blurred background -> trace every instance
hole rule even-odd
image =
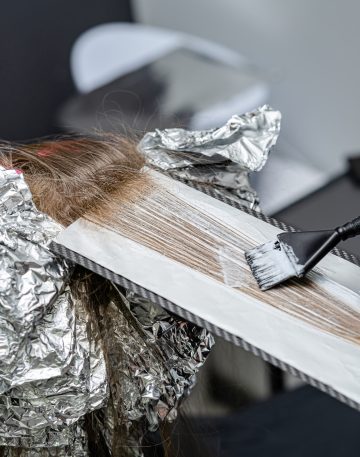
[[[359,2],[355,0],[138,0],[79,0],[72,2],[53,0],[14,0],[1,3],[0,28],[0,136],[3,140],[26,141],[45,135],[73,132],[88,132],[96,128],[140,135],[145,131],[160,127],[210,128],[222,124],[234,113],[243,113],[266,103],[281,111],[283,116],[280,140],[264,169],[251,180],[261,199],[263,211],[299,228],[328,228],[360,214],[360,114]],[[324,412],[314,430],[319,432],[327,417],[338,418],[331,426],[350,428],[350,422],[360,426],[359,420],[324,396],[314,405],[316,394],[299,386],[299,381],[283,374],[250,354],[219,340],[201,377],[198,387],[186,406],[190,416],[223,418],[243,410],[258,440],[266,442],[269,434],[256,435],[261,427],[283,437],[287,423],[292,423],[293,431],[309,424],[315,410]],[[221,455],[312,455],[309,450],[292,453],[294,439],[300,447],[301,435],[295,433],[281,454],[280,444],[272,454],[270,443],[266,453],[230,453]],[[343,247],[360,256],[360,243],[354,239]],[[251,433],[246,428],[248,434],[242,449],[252,449]],[[297,419],[287,420],[290,409],[296,411]],[[280,392],[281,396],[276,410],[274,395]],[[314,455],[326,455],[322,444],[321,450]],[[264,417],[274,417],[274,421],[264,422]],[[354,455],[350,447],[343,455]],[[288,390],[295,392],[290,403]],[[299,426],[297,420],[302,417],[305,424]],[[310,405],[309,409],[298,410],[305,404]],[[325,413],[336,409],[336,416]],[[263,405],[254,410],[254,402]],[[330,444],[326,456],[332,455]]]

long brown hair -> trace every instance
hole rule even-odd
[[[20,170],[24,173],[38,209],[46,213],[66,227],[90,209],[98,208],[103,202],[108,200],[113,192],[126,191],[136,186],[134,181],[143,180],[144,173],[142,169],[144,162],[142,155],[136,150],[135,142],[113,134],[98,134],[91,137],[63,138],[56,140],[51,140],[29,145],[11,145],[6,143],[0,146],[0,163],[7,168],[15,168]]]
[[[257,244],[256,238],[247,236],[216,218],[183,201],[167,190],[157,188],[144,170],[144,159],[137,151],[134,143],[113,135],[98,135],[91,138],[67,138],[56,141],[47,141],[33,145],[22,146],[4,145],[0,147],[1,155],[0,161],[3,166],[17,168],[23,172],[31,190],[37,207],[65,226],[82,216],[90,219],[190,267],[210,276],[215,280],[227,283],[224,273],[226,268],[240,272],[243,282],[240,286],[243,292],[325,331],[358,344],[360,340],[360,313],[346,302],[341,300],[326,287],[326,281],[318,281],[315,273],[303,282],[294,281],[285,289],[281,287],[264,294],[260,292],[244,260],[244,251]],[[106,355],[116,352],[121,353],[121,349],[110,337],[116,325],[111,316],[113,302],[119,299],[106,281],[78,270],[77,281],[73,281],[73,292],[86,302],[90,313],[99,323]],[[109,363],[109,379],[112,386],[110,408],[113,408],[116,435],[111,446],[113,457],[126,456],[127,431],[124,426],[121,408],[121,393],[118,382],[112,382],[117,374],[112,371]],[[95,431],[90,435],[96,437],[96,413],[95,413],[87,420]],[[96,447],[102,440],[97,438],[92,444]],[[103,455],[98,448],[93,455]],[[137,211],[133,212],[135,202]],[[130,328],[123,331],[131,332]]]
[[[39,210],[47,214],[66,227],[90,210],[101,212],[101,207],[115,194],[123,194],[124,198],[131,199],[132,189],[142,189],[146,182],[146,173],[143,169],[144,159],[137,151],[135,142],[112,134],[99,134],[88,137],[72,137],[49,140],[27,145],[3,143],[0,147],[0,165],[6,168],[14,168],[23,173],[32,193],[34,202]],[[126,363],[126,355],[112,337],[119,322],[112,319],[113,305],[122,306],[120,298],[109,282],[79,267],[74,270],[71,286],[73,296],[85,304],[90,315],[99,325],[110,383],[110,400],[106,412],[111,416],[112,426],[111,442],[105,442],[103,432],[100,425],[102,411],[88,414],[85,418],[86,427],[88,432],[91,455],[98,457],[123,457],[135,455],[130,447],[141,441],[141,435],[145,429],[145,424],[136,424],[132,429],[126,426],[123,408],[123,400],[119,375],[114,369],[114,360],[110,363],[108,358],[116,353],[116,362],[119,368],[122,363]],[[22,455],[25,450],[16,447],[10,451],[12,456]],[[126,328],[127,322],[123,321],[122,330],[133,334],[133,329]]]

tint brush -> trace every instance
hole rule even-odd
[[[262,290],[267,290],[293,277],[302,277],[309,271],[340,242],[360,234],[360,216],[355,219],[333,230],[297,232],[288,232],[282,233],[277,236],[277,240],[268,242],[250,250],[245,253],[245,257],[258,284]]]

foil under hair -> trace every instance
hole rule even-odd
[[[61,225],[37,209],[21,172],[0,168],[0,348],[0,446],[4,446],[3,455],[9,457],[55,456],[60,457],[90,455],[88,440],[104,443],[107,455],[142,457],[141,443],[145,430],[156,431],[163,422],[175,420],[182,399],[189,394],[196,381],[196,374],[204,363],[215,341],[208,332],[167,312],[157,305],[126,290],[119,290],[104,280],[100,281],[100,290],[95,291],[95,276],[89,275],[91,297],[77,291],[78,284],[74,279],[73,268],[49,250],[48,245],[62,229]],[[232,117],[223,127],[201,132],[190,132],[180,129],[159,130],[145,135],[139,147],[148,165],[180,178],[211,186],[216,191],[253,208],[258,208],[258,198],[248,182],[248,173],[262,167],[279,134],[280,113],[265,106],[254,112]],[[107,171],[102,173],[101,199],[97,194],[98,186],[92,185],[90,199],[85,188],[77,197],[80,204],[72,199],[73,183],[68,171],[68,161],[73,157],[77,165],[81,164],[82,154],[73,155],[77,141],[41,145],[40,151],[34,148],[38,160],[32,164],[29,150],[19,162],[20,167],[24,161],[25,171],[43,211],[48,212],[55,198],[64,198],[69,211],[63,217],[60,204],[54,211],[54,218],[68,224],[73,216],[80,217],[83,206],[97,204],[108,197],[104,192],[118,187],[119,179],[142,177],[136,171],[143,163],[134,153],[135,167],[131,166],[131,153],[123,170],[124,153],[118,151],[117,162],[112,162],[120,145],[113,136],[108,141],[78,141],[83,151],[89,146],[93,160],[107,153]],[[48,202],[42,193],[54,177],[48,172],[50,164],[64,166],[58,177],[67,176],[66,185],[57,179],[58,190],[52,193]],[[96,174],[89,166],[84,176],[92,178],[96,179]],[[110,189],[107,180],[108,172],[112,177]],[[107,296],[102,290],[107,288],[112,290]],[[62,196],[67,185],[71,191]],[[91,306],[94,298],[99,302]]]
[[[15,170],[7,170],[0,167],[0,250],[1,256],[0,269],[0,414],[2,419],[0,425],[0,445],[21,448],[71,448],[74,444],[78,420],[85,414],[104,405],[108,396],[108,388],[104,357],[96,335],[97,330],[81,302],[73,300],[68,286],[71,270],[67,263],[50,252],[47,245],[58,234],[62,227],[47,216],[37,210],[32,201],[32,197],[21,173]]]

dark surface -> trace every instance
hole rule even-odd
[[[360,413],[311,387],[307,386],[277,396],[270,400],[247,409],[243,412],[222,418],[197,421],[194,425],[193,434],[198,440],[203,440],[212,453],[207,450],[202,453],[192,451],[193,446],[187,449],[183,447],[183,455],[187,457],[303,457],[358,457],[360,452]],[[187,435],[179,433],[175,438],[186,444]]]
[[[355,182],[348,173],[334,180],[326,186],[294,204],[282,211],[274,215],[275,218],[295,227],[304,230],[318,230],[334,228],[360,215],[360,185]],[[360,237],[358,237],[339,244],[338,247],[360,256]]]
[[[0,138],[10,140],[26,139],[55,132],[58,128],[54,121],[56,109],[75,91],[70,74],[69,61],[71,47],[79,35],[86,30],[98,24],[116,21],[131,21],[130,0],[105,0],[101,1],[91,0],[62,1],[58,0],[13,0],[1,2],[0,30]]]
[[[349,158],[350,176],[353,181],[358,185],[360,185],[360,155],[356,156],[354,156]]]

